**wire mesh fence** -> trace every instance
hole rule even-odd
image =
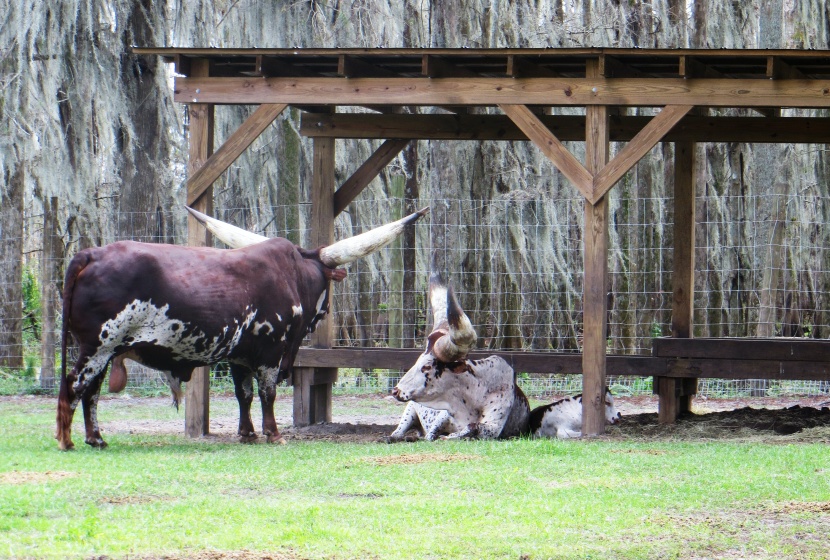
[[[409,239],[405,237],[377,253],[346,266],[349,275],[333,288],[331,318],[336,346],[420,347],[431,324],[426,296],[430,270],[435,267],[449,281],[477,330],[479,349],[549,352],[580,352],[582,339],[583,201],[577,197],[552,199],[515,193],[498,200],[376,200],[361,195],[336,221],[335,238],[342,239],[403,216],[413,207],[430,206],[431,211]],[[716,197],[704,194],[697,199],[694,336],[806,336],[825,339],[830,331],[825,295],[830,287],[830,234],[825,225],[830,214],[830,198],[810,189],[796,194],[745,196],[741,201],[741,219],[728,218]],[[612,191],[610,206],[608,313],[608,350],[609,354],[650,355],[653,337],[671,334],[672,198],[626,197]],[[78,249],[78,240],[50,237],[44,214],[25,216],[22,238],[2,237],[0,245],[21,247],[20,278],[4,277],[3,294],[19,294],[0,319],[0,382],[23,379],[35,386],[45,369],[59,367],[60,320],[59,291],[64,265]],[[307,247],[312,224],[310,204],[296,204],[255,209],[229,208],[216,213],[220,219],[268,236],[282,236]],[[186,231],[184,213],[119,213],[106,243],[123,239],[151,242],[185,242],[170,236],[170,231]],[[401,371],[342,369],[334,390],[356,392],[385,392],[396,383]],[[524,389],[532,396],[580,392],[581,376],[518,373]],[[751,389],[748,381],[700,380],[699,393],[711,396],[734,396]],[[826,382],[765,382],[768,393],[814,394],[826,391]],[[164,389],[163,375],[133,365],[130,375],[131,388],[152,391]],[[651,379],[621,377],[608,380],[617,392],[632,394],[651,393]],[[220,365],[213,369],[217,388],[227,384],[227,369]],[[13,268],[11,262],[2,262],[5,271]]]

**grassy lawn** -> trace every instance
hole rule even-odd
[[[830,448],[824,444],[785,444],[676,441],[644,442],[621,440],[571,441],[531,440],[397,444],[294,441],[285,446],[253,445],[188,439],[181,435],[104,433],[111,447],[101,452],[87,447],[75,431],[76,452],[60,453],[54,439],[54,400],[44,398],[0,399],[0,557],[45,558],[139,557],[209,558],[258,558],[265,552],[292,558],[828,558],[830,510]],[[140,400],[103,402],[99,409],[104,430],[109,419],[140,421],[151,412],[183,419],[183,412],[141,406]],[[73,427],[83,425],[78,413]]]

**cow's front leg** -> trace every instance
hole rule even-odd
[[[280,434],[277,425],[274,413],[274,403],[276,395],[277,369],[273,368],[258,374],[258,386],[263,418],[262,423],[262,432],[267,437],[266,441],[269,443],[275,443],[284,444],[286,443]]]
[[[418,410],[418,415],[424,431],[424,438],[428,441],[434,441],[442,432],[446,431],[447,425],[451,423],[451,414],[446,410],[433,409],[425,406],[420,406]]]
[[[103,449],[107,447],[107,443],[103,440],[100,431],[97,416],[97,406],[101,387],[103,379],[103,374],[93,375],[84,390],[81,399],[86,433],[85,442],[90,446]]]
[[[410,401],[405,408],[398,425],[394,431],[386,438],[387,443],[392,443],[404,441],[406,432],[410,430],[415,424],[418,419],[418,415],[416,409],[416,403]]]
[[[231,364],[230,368],[234,384],[235,395],[237,399],[239,408],[239,422],[238,433],[243,443],[249,443],[255,441],[258,437],[254,428],[251,416],[251,407],[254,395],[253,382],[253,373],[247,368],[243,366],[235,364]]]

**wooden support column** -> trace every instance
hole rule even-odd
[[[189,150],[188,173],[191,177],[201,168],[212,154],[214,141],[214,104],[197,103],[189,105]],[[190,437],[200,437],[209,434],[209,385],[210,367],[199,367],[194,369],[191,379],[186,383],[185,404],[185,432]],[[189,214],[188,217],[188,246],[212,246],[212,235]],[[210,186],[203,190],[200,196],[191,202],[191,207],[209,216],[213,214],[213,190]],[[209,60],[192,60],[191,75],[203,77],[209,75]],[[189,191],[188,200],[192,199]]]
[[[584,249],[583,326],[583,415],[582,432],[584,436],[601,435],[605,430],[606,344],[607,328],[608,244],[608,207],[607,196],[602,196],[592,204],[589,200],[585,199]],[[605,167],[609,157],[609,141],[608,108],[604,106],[588,106],[586,110],[586,158],[585,167],[594,176]],[[587,76],[596,77],[599,71],[598,61],[588,61]]]
[[[695,143],[691,141],[675,142],[674,207],[674,265],[672,283],[673,289],[672,312],[672,337],[677,338],[692,338],[695,255]],[[655,377],[655,388],[659,398],[658,421],[662,423],[674,423],[679,412],[690,411],[692,398],[697,389],[697,378],[679,378]]]
[[[312,210],[311,233],[311,248],[331,244],[334,239],[335,140],[331,138],[315,138],[313,142]],[[332,384],[336,380],[337,368],[294,368],[293,378],[294,394],[293,420],[294,426],[304,426],[321,422],[331,422],[331,412]],[[311,337],[311,346],[315,348],[331,348],[333,343],[332,323],[329,314],[318,325]]]

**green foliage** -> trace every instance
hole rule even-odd
[[[663,336],[663,327],[656,321],[651,324],[650,332],[651,338],[658,338]]]
[[[23,324],[24,338],[26,342],[40,341],[40,333],[39,320],[41,312],[41,304],[40,285],[35,268],[30,266],[25,266],[23,269],[22,286],[24,326]]]

